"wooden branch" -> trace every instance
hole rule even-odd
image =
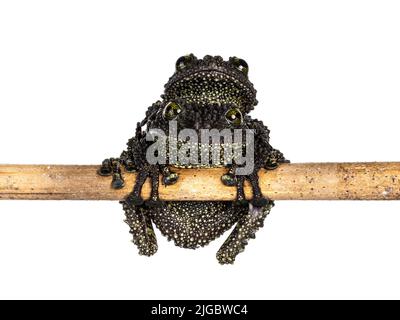
[[[284,164],[272,171],[259,171],[261,189],[264,195],[275,200],[391,200],[400,199],[400,162],[387,162],[383,163],[326,163]],[[132,190],[135,174],[125,173],[126,186],[120,190],[114,190],[110,187],[111,177],[102,177],[95,174],[98,166],[92,165],[0,165],[0,199],[81,200],[121,200]],[[176,169],[181,177],[175,185],[165,187],[160,184],[160,198],[166,200],[219,200],[226,201],[235,199],[236,193],[236,187],[225,187],[220,180],[221,175],[227,170],[220,168],[218,169]],[[143,197],[148,199],[150,188],[148,180],[143,189]],[[251,190],[247,184],[246,189],[246,196],[251,196]]]

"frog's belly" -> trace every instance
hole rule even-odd
[[[231,227],[238,220],[239,216],[247,212],[248,208],[234,206],[232,202],[213,202],[191,201],[180,201],[178,202],[166,202],[164,206],[152,212],[151,217],[157,227],[168,240],[173,240],[177,246],[194,249],[207,244],[218,237]]]

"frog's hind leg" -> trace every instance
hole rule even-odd
[[[138,172],[135,182],[133,190],[128,196],[125,201],[128,204],[132,206],[139,206],[143,205],[144,201],[142,197],[141,196],[142,187],[146,180],[149,175],[149,171],[147,169],[143,169]]]
[[[240,216],[238,221],[232,232],[216,254],[217,260],[222,264],[232,264],[239,253],[243,251],[249,240],[255,238],[256,231],[263,226],[265,218],[269,213],[274,204],[271,200],[267,204],[261,207],[256,207],[249,203],[249,209],[247,213]]]
[[[138,247],[140,255],[150,256],[156,253],[157,249],[158,249],[156,237],[151,221],[149,209],[144,206],[139,206],[133,205],[129,202],[125,201],[121,201],[121,203],[125,212],[126,219],[125,222],[129,225],[131,233],[133,237],[133,243]]]

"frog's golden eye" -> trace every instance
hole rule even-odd
[[[168,102],[163,111],[163,118],[170,121],[171,120],[175,119],[181,112],[182,110],[181,106],[178,103],[174,102]]]
[[[241,124],[243,120],[243,116],[240,110],[236,108],[232,108],[225,113],[225,117],[228,122],[233,124],[235,125],[239,125]]]
[[[176,70],[179,71],[183,70],[184,69],[193,62],[196,58],[193,54],[189,54],[181,57],[176,61]]]
[[[231,59],[230,57],[230,61],[234,66],[237,69],[247,76],[248,75],[249,67],[246,61],[242,59],[236,57],[232,57]]]

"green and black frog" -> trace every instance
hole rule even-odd
[[[269,145],[269,129],[260,121],[252,118],[247,114],[257,105],[256,91],[248,78],[249,66],[243,59],[232,57],[226,62],[221,56],[206,56],[200,60],[191,54],[179,58],[176,62],[175,72],[166,84],[161,99],[149,107],[143,120],[137,124],[135,136],[128,141],[126,149],[119,158],[109,158],[104,160],[98,172],[102,176],[112,176],[111,186],[116,189],[124,187],[122,171],[137,172],[136,180],[132,192],[121,202],[123,207],[133,240],[141,255],[152,256],[157,250],[157,242],[153,227],[153,222],[163,235],[180,247],[195,249],[206,245],[234,226],[233,230],[217,253],[217,259],[222,264],[233,263],[237,255],[243,251],[249,239],[254,238],[257,230],[262,227],[265,219],[273,205],[273,201],[263,196],[259,186],[257,173],[261,169],[273,170],[281,163],[288,162],[280,151]],[[253,139],[254,161],[252,170],[246,174],[238,174],[239,165],[235,161],[235,156],[229,161],[221,158],[218,163],[211,155],[207,163],[183,163],[171,156],[172,150],[177,153],[188,141],[177,141],[172,149],[167,147],[173,144],[167,139],[165,163],[155,163],[148,160],[147,153],[149,146],[155,142],[148,138],[148,133],[154,129],[159,129],[169,135],[170,124],[173,120],[177,130],[189,129],[201,135],[201,130],[209,129],[251,130]],[[160,201],[158,193],[159,181],[166,185],[175,184],[180,178],[174,171],[174,167],[214,167],[216,166],[226,167],[226,172],[221,178],[221,183],[237,188],[237,199],[233,201]],[[203,140],[195,146],[198,153],[212,153],[214,141],[209,140],[205,144]],[[141,196],[141,190],[144,183],[149,177],[152,187],[150,199],[145,202]],[[247,202],[244,193],[243,186],[245,179],[250,182],[253,192],[253,198]],[[245,152],[247,140],[239,146],[228,140],[223,143]]]

